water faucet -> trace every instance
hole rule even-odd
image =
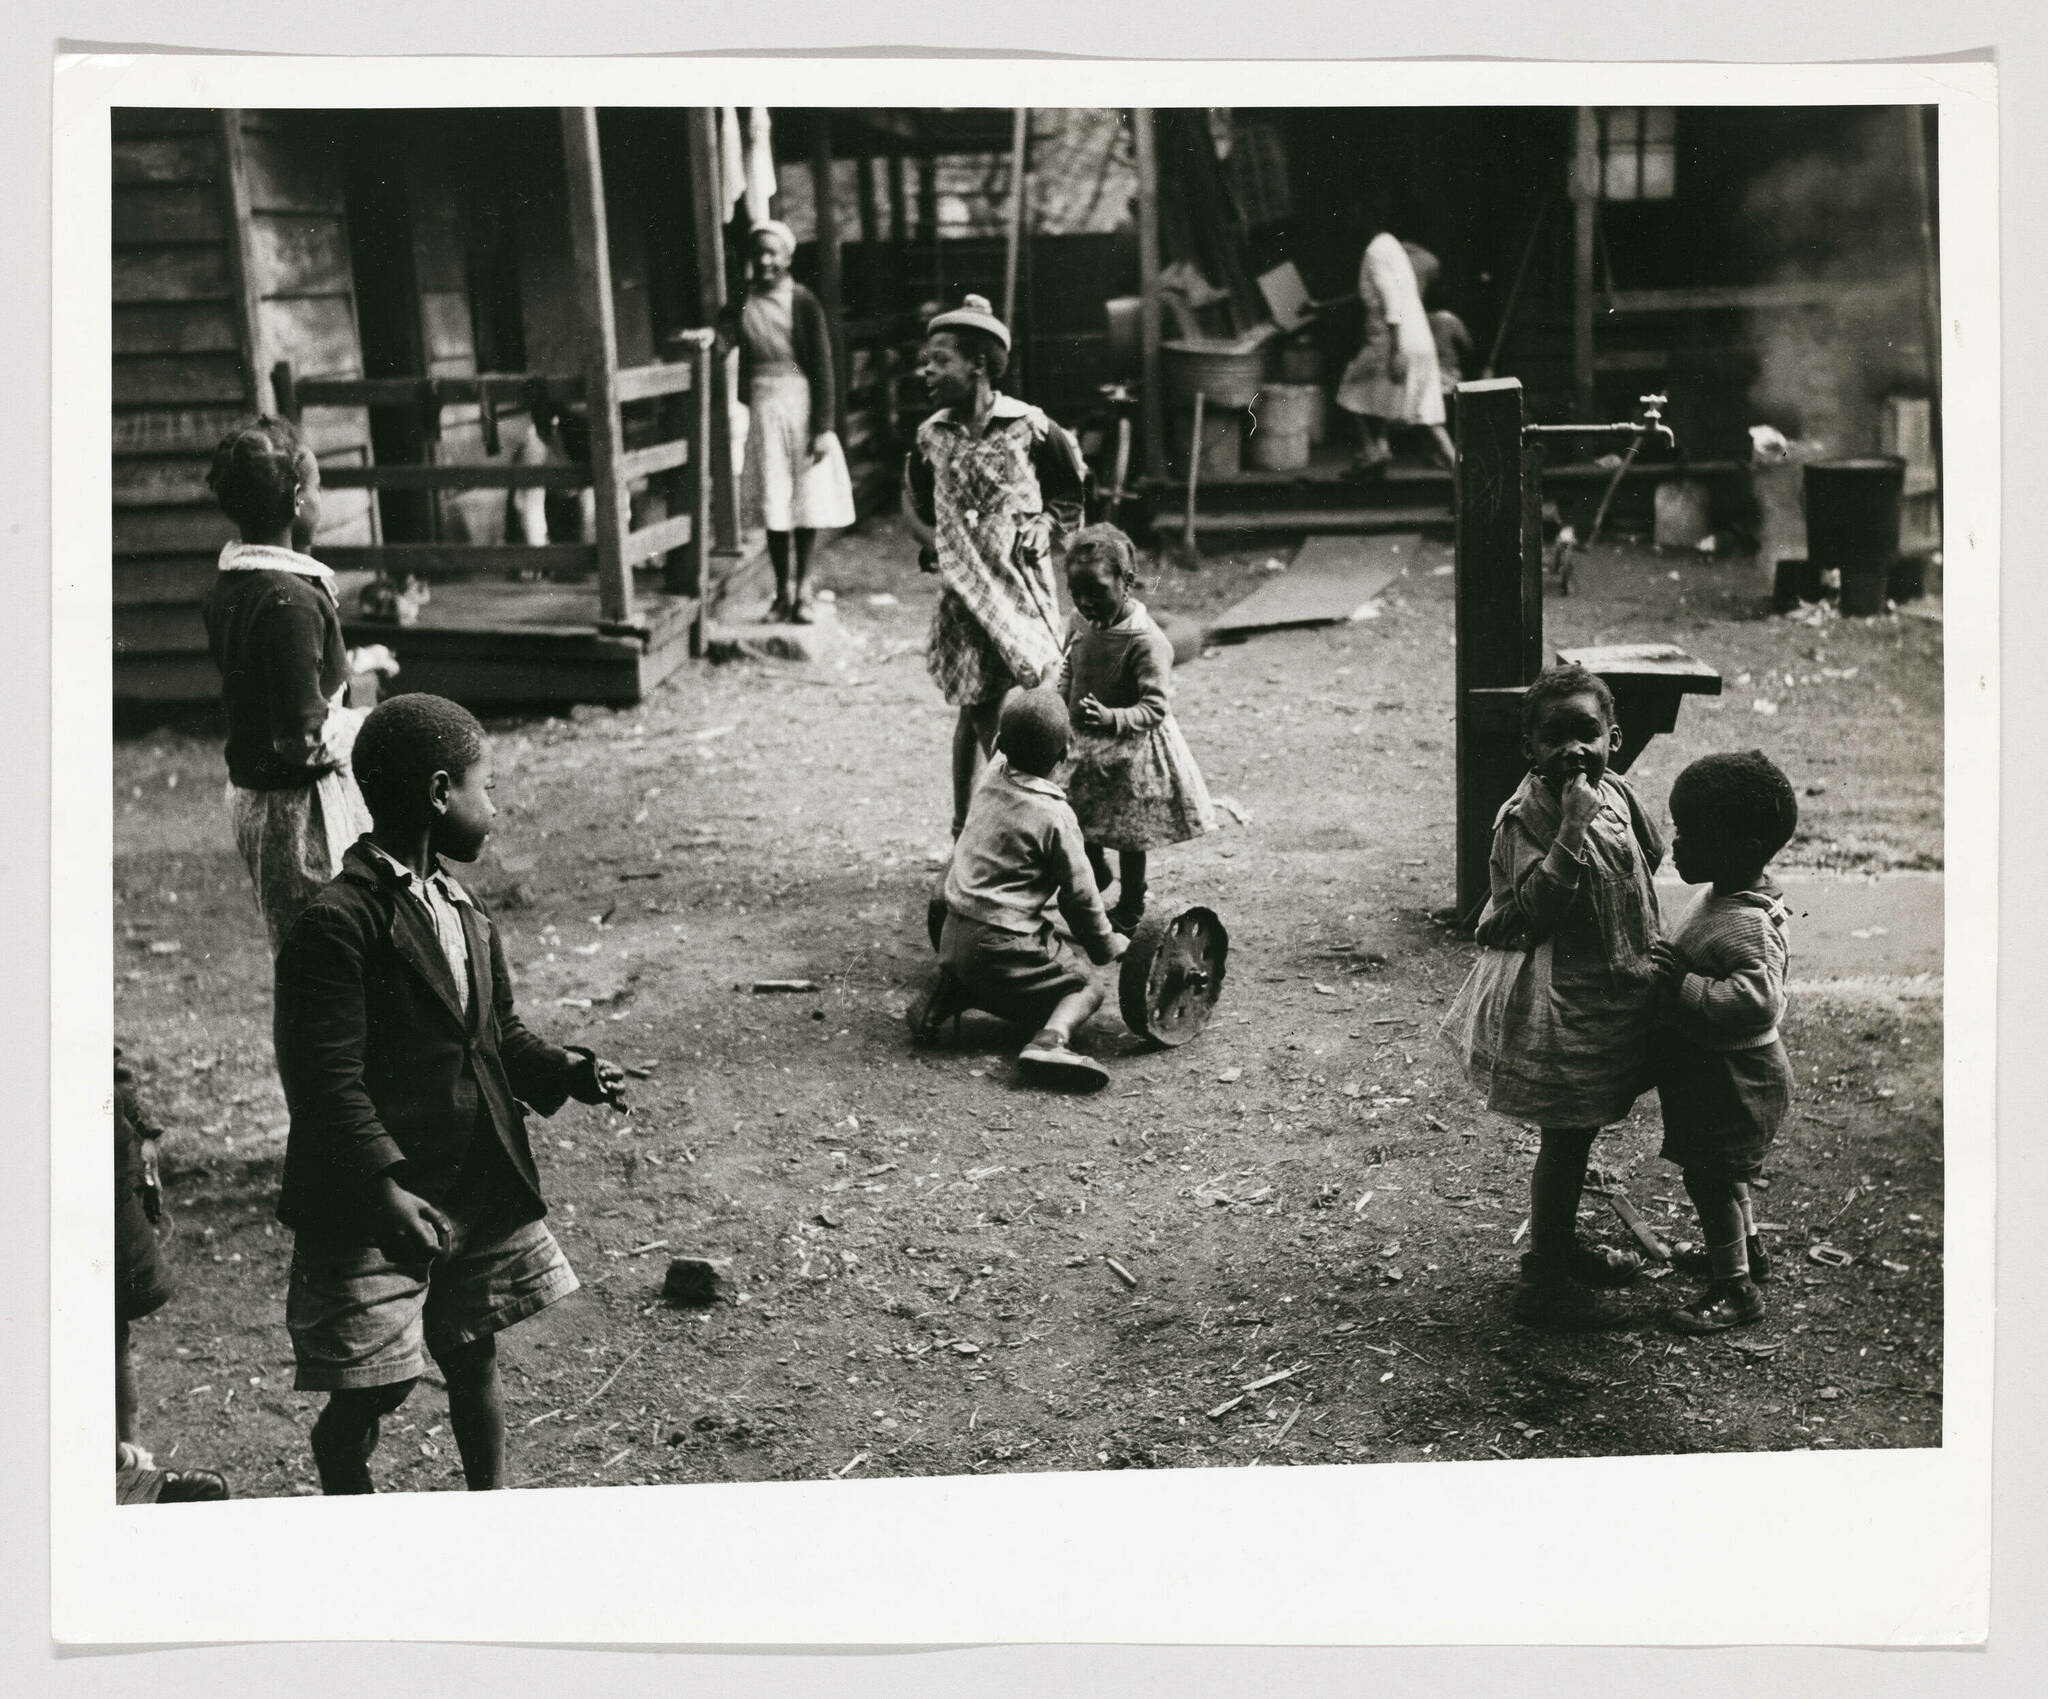
[[[1662,410],[1668,403],[1668,395],[1659,393],[1640,396],[1639,401],[1644,413],[1644,430],[1646,434],[1659,436],[1674,453],[1678,449],[1675,434],[1669,425],[1663,421]]]

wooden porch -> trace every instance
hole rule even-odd
[[[326,519],[312,552],[337,572],[347,641],[389,647],[401,667],[396,689],[441,692],[478,708],[640,700],[701,648],[705,618],[761,550],[742,534],[726,392],[732,378],[711,329],[726,299],[713,112],[675,113],[667,158],[686,150],[688,191],[671,199],[671,246],[698,251],[682,330],[619,325],[620,305],[645,292],[639,277],[614,278],[615,251],[632,256],[644,233],[611,230],[596,108],[560,110],[558,155],[562,175],[547,233],[560,252],[527,278],[529,328],[511,349],[547,361],[539,369],[493,370],[475,280],[439,225],[405,236],[388,290],[416,320],[410,356],[370,347],[378,305],[361,291],[388,282],[366,263],[343,191],[350,142],[265,113],[136,114],[117,130],[116,291],[116,697],[160,705],[213,699],[219,687],[197,614],[219,546],[232,534],[203,488],[213,439],[246,410],[293,417],[321,459]],[[469,522],[520,491],[589,496],[579,541],[531,545]],[[505,453],[513,432],[566,408],[574,428],[544,456]],[[205,358],[165,359],[157,344],[205,330]],[[564,322],[558,335],[535,332],[532,291]],[[417,582],[427,598],[373,596]]]

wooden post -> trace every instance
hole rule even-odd
[[[1910,186],[1917,225],[1922,276],[1921,304],[1924,334],[1928,340],[1927,355],[1928,377],[1939,439],[1942,334],[1938,248],[1932,215],[1933,187],[1930,176],[1923,107],[1909,106],[1902,109]]]
[[[578,300],[583,322],[585,393],[589,420],[601,625],[631,625],[634,611],[632,575],[625,553],[630,514],[618,470],[623,444],[616,384],[617,342],[597,114],[595,107],[564,107],[561,114]]]
[[[1542,669],[1540,531],[1531,539],[1524,506],[1535,469],[1526,463],[1522,440],[1523,392],[1519,379],[1497,379],[1461,384],[1457,392],[1457,444],[1460,473],[1457,490],[1455,595],[1456,793],[1456,906],[1460,917],[1469,920],[1486,898],[1493,818],[1518,783],[1527,765],[1520,752],[1519,693]]]
[[[691,391],[682,398],[687,406],[690,455],[685,478],[677,481],[688,493],[691,534],[686,546],[669,554],[664,572],[664,588],[673,594],[704,598],[709,584],[708,555],[715,542],[712,490],[718,478],[715,457],[718,435],[714,421],[724,410],[723,386],[718,377],[718,358],[714,340],[706,336],[695,341],[688,354],[695,376]],[[692,629],[691,653],[701,653],[703,620],[701,605]]]
[[[1011,329],[1014,343],[1016,332],[1015,315],[1019,255],[1025,208],[1029,109],[1019,108],[1013,111],[1010,192],[1007,218],[1002,319]]]
[[[850,370],[850,360],[846,341],[842,265],[834,183],[830,113],[822,110],[817,113],[813,153],[814,202],[820,269],[820,294],[831,334],[835,379],[835,427],[844,445],[848,405],[847,386]]]
[[[1165,464],[1160,348],[1161,335],[1158,284],[1160,265],[1159,224],[1159,175],[1153,110],[1135,108],[1132,113],[1138,188],[1138,227],[1141,304],[1141,370],[1144,467],[1149,475],[1162,474]]]
[[[879,316],[887,296],[886,272],[887,260],[880,237],[880,205],[875,177],[876,160],[871,147],[864,144],[857,160],[857,187],[862,249],[862,283],[860,304],[863,316]]]
[[[1598,117],[1594,107],[1579,107],[1576,116],[1570,188],[1574,209],[1573,337],[1574,396],[1578,419],[1590,422],[1596,405],[1593,337],[1594,310],[1595,242],[1601,178]]]
[[[931,246],[931,298],[944,307],[946,303],[943,252],[939,225],[935,159],[928,150],[919,154],[917,184],[919,235]]]
[[[709,529],[702,544],[694,533],[689,553],[699,555],[703,546],[723,555],[739,551],[738,480],[733,468],[730,360],[736,360],[736,352],[714,352],[697,363],[701,393],[708,394],[708,403],[695,395],[687,398],[693,418],[705,421],[704,406],[709,405],[708,420],[693,447],[690,476],[693,487],[708,486]],[[728,304],[724,225],[725,204],[719,153],[717,108],[694,108],[688,114],[689,163],[698,285],[698,323],[716,330]],[[704,595],[706,576],[698,562],[698,585],[690,594]],[[693,511],[704,513],[707,504],[701,497],[693,502]]]
[[[274,410],[268,378],[271,369],[259,312],[260,282],[255,276],[250,254],[252,208],[248,182],[246,148],[240,109],[222,109],[218,115],[229,201],[228,255],[238,317],[245,398],[252,410],[260,414]]]
[[[890,211],[890,236],[898,285],[902,281],[904,255],[907,250],[909,225],[905,159],[901,152],[892,151],[888,157],[888,181],[887,188]]]

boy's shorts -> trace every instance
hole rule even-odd
[[[301,1240],[293,1254],[287,1300],[287,1320],[297,1362],[296,1389],[326,1391],[398,1384],[420,1377],[427,1358],[499,1332],[577,1290],[578,1281],[545,1223],[537,1219],[506,1232],[472,1236],[458,1223],[448,1253],[429,1261],[396,1262],[376,1246],[332,1246]]]
[[[138,1191],[117,1200],[115,1227],[116,1318],[128,1322],[148,1315],[165,1305],[174,1292],[157,1235]]]
[[[1713,1052],[1666,1026],[1653,1031],[1650,1054],[1652,1071],[1659,1094],[1664,1132],[1660,1156],[1682,1168],[1745,1181],[1756,1177],[1789,1107],[1793,1077],[1782,1041],[1747,1050]]]
[[[1041,1027],[1061,1000],[1077,991],[1089,988],[1094,982],[1066,950],[1049,924],[1037,935],[1007,931],[948,912],[940,944],[940,962],[961,985],[971,1006],[1021,1025]]]

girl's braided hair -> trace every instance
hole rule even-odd
[[[302,479],[300,465],[305,446],[296,428],[287,420],[265,414],[228,432],[217,445],[206,482],[222,512],[247,535],[274,533],[291,524]]]

